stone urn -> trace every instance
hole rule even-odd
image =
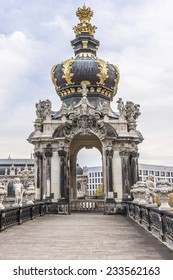
[[[140,200],[139,193],[139,189],[137,185],[138,184],[134,184],[131,188],[130,193],[132,194],[133,198],[133,203],[139,203],[139,198]]]
[[[32,205],[35,203],[33,201],[35,197],[35,192],[36,194],[35,190],[34,185],[33,183],[30,183],[28,189],[26,191],[27,196],[27,200],[26,204],[28,205]]]
[[[166,180],[162,180],[156,183],[156,187],[154,191],[159,194],[160,198],[161,206],[160,204],[159,210],[171,210],[171,208],[168,203],[169,197],[169,195],[172,191],[173,193],[173,188],[171,184],[167,181]]]
[[[4,207],[2,203],[6,194],[7,194],[7,190],[6,192],[4,185],[2,185],[1,181],[0,184],[0,210],[3,209],[4,209]]]
[[[139,193],[139,200],[138,204],[143,205],[147,205],[146,196],[146,190],[147,188],[146,183],[142,182],[138,181],[140,182],[137,182],[138,189]]]

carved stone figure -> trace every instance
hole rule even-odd
[[[15,178],[14,183],[15,198],[15,202],[13,206],[18,206],[16,205],[22,206],[23,191],[24,191],[23,185],[20,181],[20,178]]]
[[[148,175],[148,180],[146,182],[147,189],[146,190],[146,201],[149,203],[147,204],[151,204],[155,203],[155,193],[154,191],[155,187],[154,180],[154,176],[150,175],[149,177]]]
[[[7,190],[6,192],[5,187],[0,181],[0,210],[3,209],[4,209],[4,207],[2,203],[6,194],[7,194]]]
[[[125,116],[125,110],[124,101],[123,103],[122,98],[119,98],[117,102],[118,103],[117,108],[119,111],[119,115],[121,116]]]

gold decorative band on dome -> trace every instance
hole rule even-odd
[[[61,77],[65,79],[67,83],[66,84],[67,86],[75,83],[71,81],[71,80],[74,75],[75,74],[71,73],[71,67],[73,66],[71,66],[74,61],[74,60],[75,59],[71,58],[67,60],[63,63],[63,68],[62,70],[64,74],[64,75]]]
[[[96,59],[96,56],[94,54],[86,52],[83,52],[78,54],[77,53],[76,58],[78,57],[82,57],[87,58],[88,57]]]
[[[100,81],[96,83],[99,85],[104,85],[105,81],[109,76],[108,75],[108,71],[107,64],[104,60],[98,59],[96,59],[96,63],[98,64],[98,68],[100,71],[100,73],[96,75],[99,77]]]
[[[111,91],[105,88],[99,87],[100,86],[96,87],[91,86],[93,85],[89,86],[87,85],[88,92],[92,94],[93,97],[93,94],[97,94],[105,96],[111,99],[112,100],[114,95],[115,94]],[[68,88],[60,90],[60,88],[57,92],[60,97],[64,97],[68,95],[81,93],[82,89],[82,87],[68,87]]]

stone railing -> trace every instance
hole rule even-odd
[[[164,211],[157,209],[159,208],[148,207],[145,205],[140,205],[136,203],[130,202],[128,202],[124,204],[126,211],[127,215],[148,231],[151,232],[152,235],[156,237],[167,245],[173,249],[173,211]]]
[[[75,211],[80,212],[101,212],[103,213],[105,209],[104,200],[94,199],[72,199],[70,202],[70,208],[71,212]]]
[[[46,215],[47,214],[68,214],[69,212],[68,207],[68,203],[65,202],[63,203],[39,202],[32,205],[27,205],[12,207],[0,210],[0,231],[2,231],[9,227],[13,226],[14,225],[19,225],[26,221],[35,219],[35,218]]]

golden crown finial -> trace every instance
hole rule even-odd
[[[85,5],[85,2],[82,8],[78,8],[76,12],[76,16],[79,18],[80,22],[84,23],[89,22],[90,22],[92,15],[93,17],[93,12],[89,6],[88,9]]]
[[[75,33],[77,36],[81,34],[82,33],[88,33],[93,36],[97,28],[97,27],[91,25],[90,22],[92,15],[93,17],[93,12],[89,6],[88,9],[85,5],[85,3],[82,8],[78,8],[76,12],[76,16],[79,18],[80,22],[78,25],[73,28]]]

